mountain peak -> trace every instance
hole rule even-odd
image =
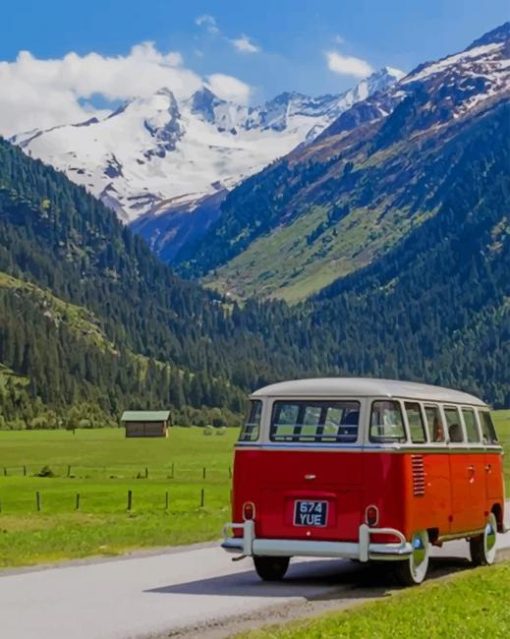
[[[189,100],[190,108],[192,113],[200,115],[207,121],[211,123],[215,121],[215,107],[225,103],[225,101],[221,99],[206,85],[204,85],[194,93]]]
[[[506,42],[508,40],[510,40],[510,21],[508,21],[489,31],[473,42],[466,50],[485,45],[490,44],[494,44]]]
[[[388,76],[394,78],[398,81],[405,76],[405,72],[401,71],[401,70],[394,67],[389,66],[385,66],[380,69],[372,74],[370,77],[376,76],[380,77],[384,76]]]
[[[155,91],[154,95],[159,96],[168,97],[170,100],[177,101],[173,92],[169,87],[163,86],[156,91]]]

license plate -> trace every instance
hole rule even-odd
[[[322,527],[326,526],[327,518],[327,513],[328,503],[325,501],[320,501],[300,500],[295,502],[294,517],[294,526]]]

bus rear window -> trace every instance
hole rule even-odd
[[[299,442],[350,443],[357,441],[360,406],[359,402],[349,401],[300,401],[276,401],[273,406],[270,434],[270,440],[277,442]]]
[[[246,421],[240,432],[239,441],[244,442],[254,442],[258,440],[260,432],[260,426],[262,410],[262,401],[258,400],[251,400],[249,406]]]
[[[395,401],[374,401],[372,405],[372,409],[370,427],[370,440],[374,442],[406,442],[406,436],[400,404]]]

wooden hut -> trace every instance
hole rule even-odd
[[[122,416],[121,422],[125,429],[125,433],[126,437],[167,437],[168,433],[168,428],[170,421],[170,411],[125,411]]]

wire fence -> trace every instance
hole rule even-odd
[[[203,466],[185,467],[172,463],[165,466],[136,465],[132,464],[122,464],[99,466],[89,466],[81,464],[65,464],[46,466],[30,465],[0,466],[0,478],[5,477],[27,477],[81,479],[124,479],[128,478],[139,479],[162,479],[190,481],[232,479],[232,470],[230,466],[226,468],[210,466]]]
[[[179,512],[184,513],[207,507],[220,508],[228,504],[228,489],[232,475],[232,467],[213,466],[181,466],[174,462],[163,466],[127,464],[105,465],[60,464],[48,466],[30,465],[0,466],[0,514],[60,513],[79,512],[99,513],[140,512]],[[130,482],[137,480],[135,485]]]
[[[46,497],[51,506],[49,510],[55,513],[55,505],[59,504],[57,510],[61,512],[77,512],[83,509],[83,503],[85,498],[88,512],[94,512],[98,509],[89,507],[95,503],[95,495],[81,491],[64,495],[58,495],[36,491],[30,494],[24,494],[24,507],[21,512],[45,512]],[[106,508],[106,512],[119,511],[132,512],[138,504],[143,509],[147,509],[148,503],[144,495],[136,494],[136,490],[128,489],[124,494],[118,493],[111,495],[108,501],[110,508]],[[201,508],[205,508],[208,504],[208,495],[204,486],[183,500],[181,498],[181,507],[177,509],[186,512]],[[174,503],[170,491],[166,490],[157,495],[151,494],[150,509],[169,512]],[[19,503],[15,505],[11,502],[0,497],[0,513],[20,514]],[[213,503],[217,501],[217,495],[214,495]],[[185,503],[187,507],[183,508],[182,503]],[[136,499],[137,495],[140,499],[138,503]],[[32,508],[28,507],[31,500]],[[105,512],[102,508],[100,512]]]

